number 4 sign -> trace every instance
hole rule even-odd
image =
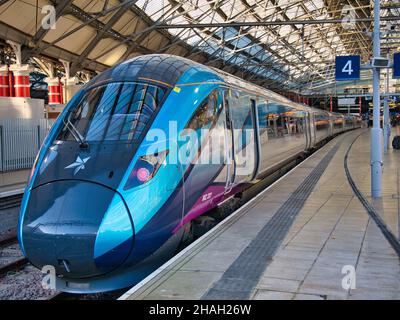
[[[337,56],[336,58],[335,71],[335,76],[336,80],[359,80],[360,78],[360,56]]]

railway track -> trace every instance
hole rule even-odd
[[[9,272],[17,271],[18,270],[25,266],[29,262],[23,256],[21,251],[19,249],[16,233],[16,226],[14,226],[15,221],[6,220],[12,215],[17,215],[18,211],[10,210],[19,207],[21,203],[23,194],[16,194],[0,198],[0,202],[1,222],[5,219],[5,229],[0,234],[0,277],[1,277]],[[6,229],[8,225],[11,229]],[[12,221],[12,227],[10,224]]]
[[[28,260],[23,256],[20,250],[18,244],[16,236],[3,239],[0,243],[0,277],[10,272],[15,272],[26,266],[28,264]]]
[[[10,230],[10,231],[2,235],[0,235],[0,250],[3,246],[4,247],[15,242],[17,242],[17,239],[15,230]]]
[[[21,258],[16,260],[15,260],[12,262],[0,267],[0,277],[5,274],[9,272],[14,272],[19,270],[24,267],[28,264],[28,260],[25,258]]]
[[[4,210],[17,207],[20,206],[22,200],[23,194],[18,194],[14,195],[1,198],[0,199],[0,210]]]

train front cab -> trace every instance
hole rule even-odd
[[[58,276],[64,277],[57,279],[64,291],[77,292],[94,292],[125,285],[126,279],[120,269],[143,260],[138,249],[144,233],[139,233],[148,206],[164,201],[171,192],[161,180],[168,180],[171,187],[182,179],[182,172],[175,166],[161,167],[161,161],[154,163],[153,158],[165,158],[166,154],[151,155],[139,148],[139,139],[146,132],[146,125],[157,111],[165,96],[166,91],[163,87],[142,82],[120,81],[89,88],[73,100],[52,130],[42,150],[24,199],[21,211],[18,236],[25,255],[36,267],[53,266]],[[182,201],[178,201],[176,207],[170,209],[176,212],[176,222],[170,221],[176,226],[182,219]],[[152,234],[159,235],[163,229],[159,228]],[[152,184],[142,185],[152,177]],[[154,201],[142,201],[148,198]],[[68,286],[75,283],[77,287]]]

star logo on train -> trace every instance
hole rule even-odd
[[[91,157],[83,158],[83,159],[79,156],[77,156],[76,161],[64,168],[66,169],[70,169],[75,168],[74,172],[74,176],[75,175],[81,170],[85,169],[85,164],[90,158]]]

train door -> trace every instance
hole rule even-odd
[[[234,145],[233,124],[231,119],[230,112],[228,95],[229,93],[227,89],[223,93],[223,106],[225,114],[225,132],[226,160],[226,164],[227,172],[226,179],[225,194],[230,193],[234,185],[235,177],[235,173],[236,165],[235,167],[234,149]]]
[[[235,171],[234,184],[237,184],[251,181],[255,178],[259,164],[259,153],[256,121],[257,117],[255,113],[256,104],[254,99],[247,94],[240,93],[236,91],[230,91],[227,98],[229,106],[229,114],[232,125],[233,133],[233,138],[234,152],[233,156],[235,165]]]
[[[257,103],[255,99],[250,99],[252,111],[254,128],[254,141],[255,145],[254,149],[255,165],[252,180],[256,178],[260,169],[261,161],[261,145],[259,137],[260,137],[260,135],[258,113]]]
[[[307,145],[307,149],[308,149],[312,148],[315,143],[314,123],[312,112],[310,112],[306,111],[306,117],[305,115],[306,121],[306,126],[307,138],[308,142]]]
[[[305,150],[308,150],[310,148],[311,142],[311,134],[309,128],[309,123],[310,125],[308,114],[309,113],[305,112],[304,121],[305,131],[306,141]]]
[[[313,125],[313,130],[314,142],[314,146],[319,142],[319,138],[317,134],[318,127],[316,113],[314,112],[310,112],[310,119]]]

